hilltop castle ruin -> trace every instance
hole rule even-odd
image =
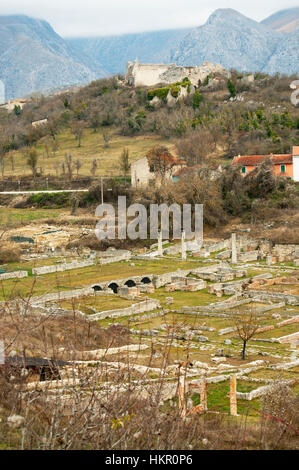
[[[192,66],[188,67],[182,66],[178,66],[175,64],[140,64],[136,59],[134,63],[130,62],[127,63],[126,77],[126,81],[129,85],[137,87],[140,86],[154,86],[161,83],[165,84],[169,84],[180,81],[187,77],[193,85],[197,87],[206,80],[209,75],[214,74],[218,74],[229,78],[230,73],[224,69],[220,64],[213,64],[206,62],[200,66]]]

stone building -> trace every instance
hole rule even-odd
[[[32,122],[32,127],[34,127],[34,128],[42,126],[47,124],[48,123],[48,119],[46,119],[48,118]]]
[[[9,112],[15,111],[14,110],[16,106],[21,108],[21,110],[28,101],[27,99],[16,99],[14,100],[10,100],[7,102],[1,103],[1,100],[0,103],[0,107],[7,110]]]
[[[227,78],[230,78],[230,72],[226,71],[221,65],[217,64],[215,65],[208,62],[205,63],[200,66],[187,67],[183,66],[178,66],[175,64],[140,64],[137,60],[133,63],[128,61],[126,73],[126,81],[129,85],[137,87],[140,86],[155,86],[159,84],[171,84],[182,80],[187,77],[193,85],[197,87],[206,80],[209,75],[214,74],[218,74]]]
[[[146,156],[131,164],[131,182],[133,187],[144,186],[151,184],[161,184],[161,175],[159,175],[154,166],[150,164]],[[165,179],[173,179],[173,175],[180,170],[186,166],[186,162],[177,158],[173,156],[166,156],[163,158],[169,158],[169,163],[168,168],[164,176]]]
[[[240,169],[242,175],[245,176],[251,172],[259,165],[268,159],[273,165],[273,173],[277,176],[289,177],[290,178],[297,182],[299,181],[299,146],[294,146],[292,150],[292,154],[274,155],[267,155],[235,156],[232,164],[235,166],[238,165]]]

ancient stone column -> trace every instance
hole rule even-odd
[[[187,258],[186,248],[185,239],[185,232],[183,231],[182,233],[181,244],[182,260],[186,260]]]
[[[270,255],[269,254],[266,258],[266,260],[267,266],[271,266],[272,262],[272,256]]]
[[[232,249],[232,253],[231,262],[234,264],[238,263],[237,262],[237,246],[236,237],[236,233],[232,233],[231,239]]]
[[[160,231],[158,235],[158,256],[163,256],[163,249],[162,236],[162,232]]]
[[[231,376],[230,377],[230,414],[233,416],[237,416],[237,397],[236,393],[237,383],[236,376],[235,374]]]
[[[201,384],[200,397],[200,403],[202,406],[203,411],[207,411],[207,382],[206,375],[205,375],[202,380]]]

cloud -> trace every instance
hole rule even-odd
[[[197,26],[202,25],[216,8],[233,8],[255,20],[259,21],[278,10],[299,5],[297,0],[267,0],[263,2],[259,0],[252,0],[241,5],[239,0],[189,0],[185,3],[181,0],[86,0],[52,0],[47,4],[38,0],[11,0],[0,6],[0,15],[9,14],[23,14],[47,20],[61,36],[94,36],[175,28]]]

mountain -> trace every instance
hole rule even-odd
[[[84,84],[94,79],[118,73],[125,73],[127,60],[134,61],[137,57],[140,63],[173,63],[186,66],[199,65],[206,61],[217,63],[229,69],[233,68],[244,71],[291,74],[298,73],[299,55],[299,44],[298,29],[293,25],[298,24],[298,8],[278,12],[260,23],[252,20],[232,9],[220,9],[215,11],[204,25],[194,28],[169,30],[93,38],[78,38],[64,39],[59,36],[46,21],[35,19],[22,15],[0,16],[0,94],[2,81],[5,86],[5,99],[20,97],[36,91],[48,92],[55,89],[77,84]],[[292,32],[284,32],[294,28]]]
[[[245,70],[252,71],[262,71],[269,60],[275,52],[277,47],[281,41],[284,42],[284,35],[281,33],[274,32],[265,26],[255,21],[248,18],[236,11],[231,9],[218,9],[212,14],[204,25],[192,30],[181,42],[177,51],[172,57],[173,61],[181,65],[185,64],[194,65],[202,63],[206,61],[214,62],[218,62],[223,66],[227,68],[234,68],[241,71]]]
[[[99,68],[103,67],[111,74],[124,73],[128,61],[134,61],[137,57],[140,62],[147,63],[169,63],[172,55],[178,46],[180,42],[191,29],[176,29],[150,32],[91,38],[75,38],[67,39],[68,44],[76,51],[78,55],[85,57],[85,62],[96,74]]]
[[[218,9],[212,14],[204,25],[194,28],[95,38],[75,38],[67,40],[68,44],[80,55],[85,56],[85,64],[97,74],[98,67],[103,67],[109,74],[124,73],[127,61],[132,61],[136,58],[142,63],[174,63],[185,66],[199,65],[206,61],[220,64],[228,69],[233,68],[243,71],[256,71],[287,74],[298,73],[299,55],[299,46],[297,34],[275,31],[264,24],[252,20],[232,9]],[[287,18],[291,18],[290,12]]]
[[[270,16],[261,22],[264,25],[276,31],[285,32],[292,32],[299,28],[299,7],[281,10]]]
[[[275,52],[268,61],[264,69],[267,73],[272,74],[278,72],[289,75],[293,73],[298,75],[299,65],[299,28],[293,32],[287,35],[287,40],[282,41],[277,47]]]
[[[0,78],[5,86],[5,99],[10,99],[23,96],[39,90],[45,91],[71,84],[87,83],[95,77],[94,73],[87,67],[72,49],[70,45],[59,36],[46,21],[35,19],[22,15],[15,15],[11,16],[0,16]]]

